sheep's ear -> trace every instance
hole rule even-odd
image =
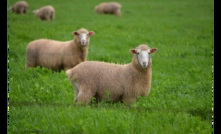
[[[94,31],[90,31],[88,34],[88,36],[91,36],[95,34],[95,32]]]
[[[136,50],[135,49],[131,49],[130,51],[132,54],[136,54]]]
[[[150,51],[151,54],[156,52],[157,50],[157,48],[152,48]]]
[[[75,31],[76,32],[71,33],[74,35],[78,36],[79,34],[79,33]]]

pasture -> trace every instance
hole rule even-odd
[[[128,0],[118,0],[122,5],[122,16],[118,17],[111,15],[103,15],[97,14],[93,8],[103,0],[83,0],[79,1],[63,0],[28,0],[29,6],[28,13],[24,15],[18,15],[8,11],[7,14],[7,21],[9,72],[8,71],[9,84],[8,89],[9,105],[8,109],[9,113],[9,124],[7,128],[9,134],[18,133],[47,133],[100,134],[107,134],[111,133],[118,134],[186,134],[192,133],[207,134],[212,132],[213,100],[212,84],[214,36],[214,2],[207,0]],[[88,60],[92,60],[126,64],[131,62],[132,56],[128,50],[142,43],[148,43],[150,47],[155,47],[159,50],[152,55],[153,65],[152,87],[148,97],[140,97],[130,108],[120,103],[107,103],[103,102],[89,106],[73,106],[73,101],[74,95],[73,88],[64,71],[58,72],[54,72],[48,69],[39,67],[35,68],[25,69],[26,47],[29,42],[36,39],[45,38],[64,41],[73,39],[72,32],[82,27],[94,31],[95,35],[91,38],[89,48]],[[32,11],[44,5],[50,4],[55,7],[56,13],[54,21],[42,21],[35,17]],[[7,7],[11,6],[17,0],[7,0]]]

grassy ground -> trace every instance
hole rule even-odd
[[[118,0],[122,5],[122,16],[118,17],[110,15],[99,15],[95,13],[94,6],[103,1],[100,0],[85,0],[81,1],[55,0],[40,0],[36,1],[28,1],[29,5],[29,12],[25,15],[19,15],[7,12],[8,36],[9,78],[10,82],[9,89],[9,118],[8,133],[68,133],[101,134],[111,133],[130,134],[143,134],[152,133],[159,134],[163,133],[174,134],[181,134],[194,133],[207,134],[213,131],[211,124],[213,112],[212,111],[212,75],[214,35],[213,1],[203,0],[156,0],[139,0],[135,2],[134,0]],[[153,62],[153,69],[152,88],[149,96],[145,98],[139,98],[137,102],[130,108],[122,104],[111,104],[103,102],[96,105],[81,107],[74,107],[73,102],[74,94],[73,89],[64,72],[54,72],[48,69],[41,68],[25,69],[25,53],[27,44],[33,40],[41,38],[46,38],[65,41],[73,38],[71,32],[83,27],[95,31],[95,35],[91,37],[88,60],[95,60],[118,63],[122,64],[131,62],[132,56],[128,50],[142,43],[148,43],[150,47],[154,47],[158,48],[157,53],[152,56]],[[47,4],[53,5],[56,10],[56,16],[54,21],[50,22],[41,21],[34,16],[32,10]],[[9,7],[17,0],[7,0]]]

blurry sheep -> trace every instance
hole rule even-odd
[[[120,3],[114,2],[104,2],[102,3],[98,4],[100,5],[95,6],[95,11],[100,14],[113,14],[117,16],[121,16],[121,7],[122,7]]]

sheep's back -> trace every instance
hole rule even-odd
[[[82,80],[85,76],[86,75],[90,74],[92,76],[98,78],[110,80],[113,78],[114,78],[119,75],[119,74],[122,70],[124,65],[115,64],[113,63],[109,63],[94,61],[86,61],[81,63],[77,66],[74,68],[73,69],[73,73],[74,71],[77,75],[78,74],[80,80],[82,77]],[[86,77],[89,79],[90,79],[90,77]]]
[[[108,3],[110,4],[106,4],[105,9],[108,11],[114,11],[119,9],[120,7],[121,9],[121,5],[117,3]]]
[[[41,8],[40,8],[37,14],[37,15],[41,16],[46,15],[52,13],[56,12],[55,11],[53,7],[51,6],[46,6]]]
[[[39,59],[50,59],[47,57],[52,57],[51,59],[58,57],[60,57],[61,54],[62,56],[62,51],[65,47],[66,46],[68,45],[69,41],[64,42],[52,40],[46,39],[38,39],[40,40],[36,40],[29,43],[27,47],[27,53],[29,56],[36,57],[40,57],[37,59],[41,60]]]
[[[51,50],[55,49],[58,49],[58,47],[62,47],[64,43],[65,42],[60,41],[45,39],[37,39],[39,40],[35,40],[29,43],[27,47],[27,48],[31,48],[40,49],[43,51],[47,51],[53,49]]]
[[[30,66],[34,66],[39,65],[43,67],[51,68],[56,70],[62,68],[62,59],[64,54],[67,47],[66,47],[69,43],[70,41],[63,42],[59,41],[52,40],[46,39],[38,39],[40,40],[36,40],[29,43],[26,49],[27,62]]]

